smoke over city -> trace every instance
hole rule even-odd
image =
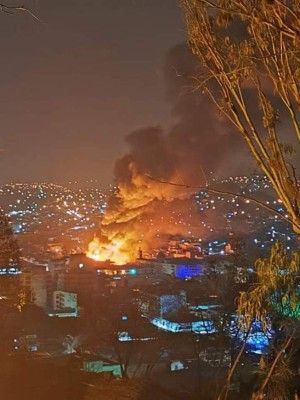
[[[144,249],[156,238],[161,238],[166,234],[201,235],[199,216],[190,198],[192,191],[184,187],[178,187],[154,181],[160,180],[188,185],[205,185],[213,172],[215,177],[222,169],[226,175],[234,172],[233,164],[236,170],[237,160],[231,163],[231,155],[238,149],[240,156],[245,158],[245,153],[241,152],[241,141],[225,118],[219,114],[210,99],[194,89],[196,72],[195,60],[185,45],[178,45],[169,52],[163,71],[166,85],[166,93],[171,105],[174,123],[168,130],[158,126],[148,126],[130,133],[126,136],[129,152],[115,162],[115,179],[119,189],[117,195],[111,199],[106,214],[101,223],[101,234],[111,240],[121,240],[126,251],[136,252],[140,244]],[[240,164],[239,173],[244,168]]]

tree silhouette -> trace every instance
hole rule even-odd
[[[180,0],[184,9],[188,31],[189,44],[194,54],[199,60],[199,74],[195,77],[197,88],[210,97],[221,113],[225,114],[245,141],[258,165],[270,181],[286,210],[295,232],[300,234],[300,197],[299,186],[292,157],[300,143],[300,96],[299,92],[300,78],[300,5],[298,0]],[[283,116],[288,126],[282,135],[279,123]]]

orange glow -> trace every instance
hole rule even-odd
[[[113,262],[118,265],[126,264],[129,260],[127,254],[123,253],[121,249],[123,244],[120,240],[114,240],[110,243],[106,244],[102,243],[96,236],[93,241],[89,243],[88,250],[86,253],[87,256],[97,261],[105,261],[109,260]]]

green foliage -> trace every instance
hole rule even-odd
[[[299,252],[295,252],[288,254],[285,248],[280,242],[276,242],[271,251],[270,257],[266,259],[258,259],[256,262],[257,283],[251,287],[249,291],[240,293],[237,311],[241,318],[241,323],[250,326],[254,318],[261,321],[264,329],[267,329],[267,317],[274,308],[284,309],[288,303],[291,308],[295,308],[298,300],[297,289],[295,283],[296,277],[299,272]]]

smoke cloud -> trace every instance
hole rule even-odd
[[[166,95],[172,107],[173,123],[171,127],[165,130],[158,126],[150,126],[130,133],[126,139],[130,151],[115,163],[115,178],[119,189],[115,197],[111,199],[107,212],[101,223],[101,234],[112,240],[124,240],[124,251],[136,254],[138,246],[145,248],[156,239],[160,239],[167,234],[201,235],[200,217],[190,198],[192,191],[187,189],[159,183],[149,179],[149,175],[155,179],[190,185],[204,185],[209,178],[212,170],[215,175],[228,175],[238,170],[240,173],[248,168],[250,158],[246,152],[241,152],[241,140],[225,118],[219,114],[210,99],[194,89],[197,62],[185,45],[178,45],[168,53],[163,71],[166,84]],[[239,154],[240,165],[235,155],[232,160],[232,154]]]

